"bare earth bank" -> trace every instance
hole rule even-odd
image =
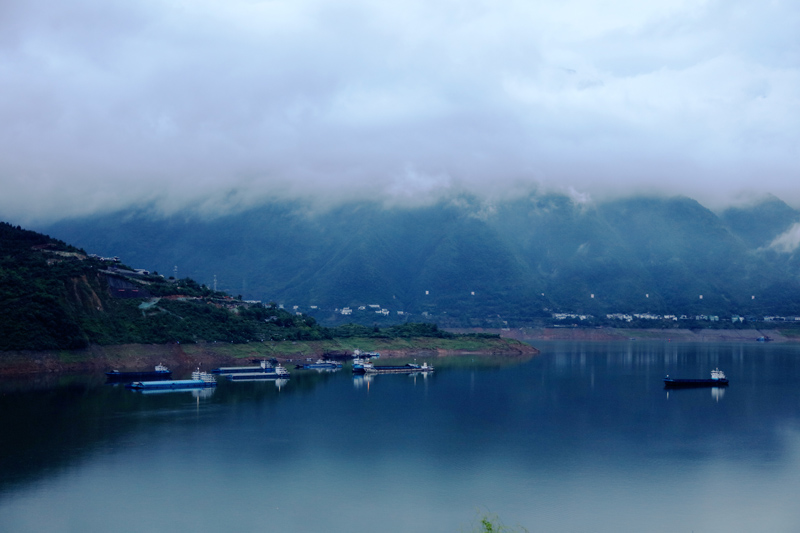
[[[504,356],[534,355],[539,352],[532,346],[516,339],[484,339],[469,341],[453,339],[419,338],[415,339],[347,339],[347,342],[324,341],[235,344],[230,345],[213,343],[191,344],[92,346],[83,350],[23,351],[0,352],[0,375],[14,375],[61,372],[97,372],[115,369],[124,371],[149,369],[160,362],[174,369],[199,367],[209,369],[222,365],[246,364],[251,359],[274,358],[283,363],[321,357],[325,354],[349,355],[357,348],[363,351],[379,351],[382,357],[432,357],[474,354]]]
[[[488,329],[448,330],[457,333],[477,332],[496,333],[503,337],[528,342],[546,340],[601,341],[660,340],[680,342],[757,342],[758,337],[766,337],[775,342],[799,342],[800,338],[792,330],[784,331],[777,329],[678,329],[586,328],[518,328],[516,329]]]

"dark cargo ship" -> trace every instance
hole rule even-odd
[[[665,377],[664,382],[665,388],[685,388],[708,387],[721,387],[726,386],[730,383],[725,376],[724,372],[718,369],[711,370],[711,379],[685,379]]]

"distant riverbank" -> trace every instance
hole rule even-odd
[[[212,343],[185,344],[92,346],[83,350],[15,351],[0,352],[0,375],[15,375],[48,372],[96,372],[114,369],[125,370],[145,369],[160,363],[173,367],[200,367],[207,368],[228,364],[242,364],[250,359],[274,358],[282,362],[298,361],[302,359],[321,357],[326,354],[348,356],[356,349],[379,352],[382,357],[430,357],[475,354],[506,356],[532,355],[539,352],[534,347],[521,340],[510,338],[463,337],[450,339],[422,337],[389,339],[375,338],[352,338],[323,341],[294,341],[237,344]]]
[[[775,342],[800,342],[800,333],[797,329],[787,328],[763,329],[713,329],[709,328],[697,329],[663,329],[611,328],[607,327],[597,328],[575,328],[569,327],[555,328],[479,329],[448,329],[455,333],[470,333],[479,332],[500,334],[504,338],[514,339],[527,342],[558,340],[589,341],[661,340],[679,342],[757,342],[758,337],[767,337]]]

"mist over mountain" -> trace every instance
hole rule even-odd
[[[119,256],[128,264],[172,275],[187,276],[217,288],[252,299],[276,302],[326,321],[398,321],[425,318],[466,325],[515,324],[556,312],[693,314],[708,313],[719,315],[800,314],[800,265],[793,249],[770,245],[800,221],[800,213],[773,196],[747,207],[730,208],[718,214],[687,197],[635,197],[598,203],[581,202],[564,195],[542,193],[492,204],[467,195],[426,207],[388,208],[379,203],[357,202],[314,214],[302,203],[271,203],[236,214],[210,218],[184,213],[162,218],[144,210],[67,220],[39,229],[94,253]],[[342,308],[351,308],[353,315],[342,315]]]

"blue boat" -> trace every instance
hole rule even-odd
[[[150,381],[137,381],[127,384],[126,388],[145,391],[149,390],[190,389],[213,387],[217,385],[215,377],[212,374],[198,370],[192,373],[192,378],[188,380],[172,380]]]
[[[721,387],[728,386],[729,382],[723,371],[716,369],[711,371],[711,379],[686,379],[665,377],[664,382],[665,388],[687,388],[710,387]]]
[[[369,358],[361,356],[363,357],[357,357],[353,360],[352,367],[352,373],[366,373],[366,369],[372,367],[373,365]]]
[[[113,382],[119,382],[141,380],[148,380],[169,378],[173,372],[162,364],[158,364],[153,371],[144,371],[122,372],[115,370],[110,371],[105,373],[108,381]]]

